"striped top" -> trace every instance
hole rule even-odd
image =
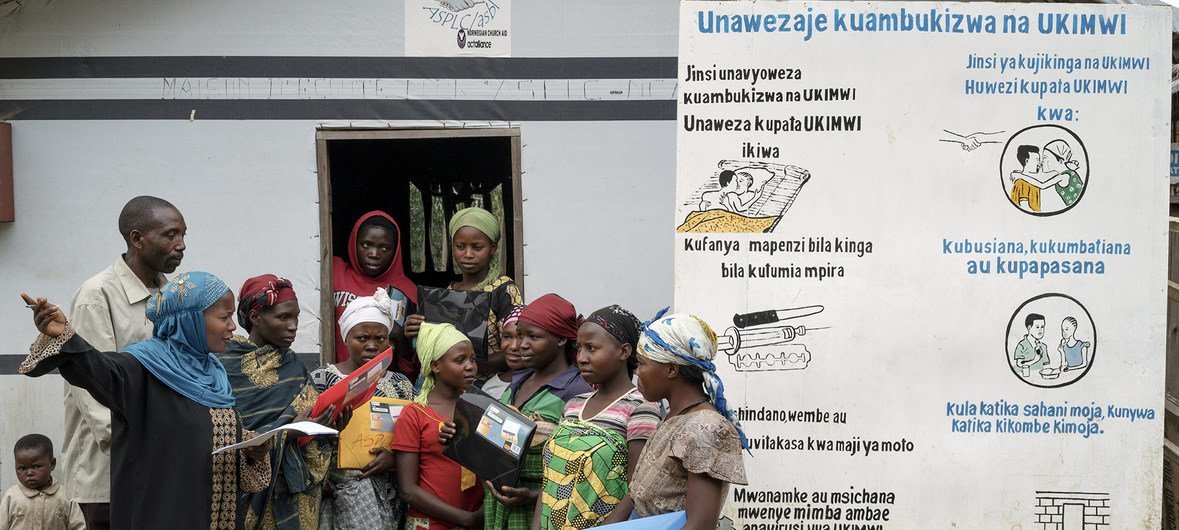
[[[624,437],[626,441],[647,440],[653,433],[661,421],[660,407],[655,403],[644,400],[638,389],[634,388],[621,396],[595,416],[588,418],[581,417],[586,403],[595,392],[581,394],[570,399],[564,410],[563,419],[585,421],[618,433]]]

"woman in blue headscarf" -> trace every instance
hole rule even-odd
[[[664,316],[662,312],[643,326],[638,345],[638,388],[648,401],[668,400],[668,410],[663,422],[646,443],[630,481],[630,496],[638,516],[643,517],[686,510],[685,529],[715,529],[729,484],[747,484],[741,449],[749,447],[736,415],[725,398],[723,385],[713,360],[717,352],[717,336],[709,325],[692,314],[675,314]]]
[[[234,332],[234,296],[222,281],[209,273],[191,272],[177,275],[149,300],[145,313],[154,324],[152,339],[127,346],[124,352],[100,353],[74,332],[60,308],[42,299],[21,295],[34,313],[34,321],[40,333],[18,371],[33,378],[57,369],[69,383],[85,389],[100,403],[110,409],[112,416],[111,516],[113,528],[228,529],[235,528],[238,490],[260,492],[270,481],[269,443],[247,450],[211,454],[213,450],[254,436],[243,430],[225,368],[213,353],[224,351]]]

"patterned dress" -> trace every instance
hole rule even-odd
[[[725,417],[710,408],[666,418],[644,447],[630,484],[630,493],[639,517],[643,517],[684,510],[688,474],[704,474],[726,483],[722,489],[721,502],[727,496],[728,484],[747,484],[740,442],[736,429]]]
[[[544,467],[542,451],[544,443],[553,432],[563,413],[567,400],[591,390],[582,378],[576,366],[572,366],[554,377],[531,396],[518,409],[538,424],[529,448],[524,451],[521,474],[517,487],[533,489],[541,489]],[[535,505],[508,507],[501,504],[487,490],[484,502],[485,530],[525,530],[530,528]],[[523,382],[533,376],[533,370],[523,370],[516,373],[510,386],[500,399],[502,403],[511,405]]]
[[[628,492],[628,443],[647,440],[658,427],[660,420],[659,405],[645,400],[637,389],[632,388],[592,417],[586,418],[583,413],[586,403],[595,393],[587,393],[572,398],[566,406],[562,420],[543,448],[544,479],[541,497],[541,528],[589,528],[601,524]]]
[[[226,352],[218,355],[227,372],[236,400],[235,408],[239,413],[246,428],[258,432],[264,432],[291,422],[299,412],[311,407],[318,396],[303,363],[290,348],[276,349],[272,346],[258,347],[243,337],[236,337],[229,344]],[[323,484],[332,454],[329,444],[314,440],[300,446],[296,435],[280,435],[274,439],[271,452],[272,472],[276,478],[265,491],[258,493],[242,493],[239,499],[238,516],[241,527],[247,529],[313,529],[317,526]]]
[[[321,506],[319,529],[354,530],[401,528],[406,507],[400,498],[394,473],[374,475],[362,480],[356,479],[363,472],[353,469],[340,469],[336,467],[337,457],[333,454],[328,478],[335,486],[335,498],[325,498]],[[389,370],[377,385],[376,396],[399,399],[413,399],[413,386],[403,374]],[[311,379],[317,391],[322,392],[345,377],[333,364],[312,372]]]

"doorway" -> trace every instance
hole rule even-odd
[[[523,290],[523,252],[520,180],[520,128],[451,129],[435,128],[361,130],[353,129],[320,129],[316,133],[319,184],[321,252],[321,345],[334,344],[334,307],[331,257],[337,256],[347,260],[347,243],[355,220],[365,212],[379,209],[391,215],[402,229],[399,244],[407,275],[418,285],[445,286],[459,276],[449,253],[448,220],[453,213],[468,206],[480,206],[502,219],[503,233],[497,252],[505,270]],[[321,350],[330,353],[330,345]],[[328,363],[330,355],[320,359]]]

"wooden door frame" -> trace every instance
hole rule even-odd
[[[333,239],[331,181],[328,142],[335,140],[393,140],[437,138],[510,137],[512,194],[513,210],[512,229],[514,233],[512,255],[514,265],[513,279],[523,292],[524,287],[523,242],[523,216],[521,182],[521,139],[519,126],[502,127],[462,128],[426,127],[369,129],[370,128],[325,127],[317,128],[315,137],[316,145],[319,210],[320,268],[320,361],[324,363],[334,362],[335,305],[332,278]]]

